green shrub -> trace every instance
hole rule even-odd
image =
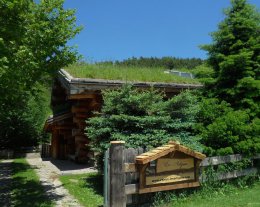
[[[200,104],[201,109],[197,117],[198,123],[196,127],[202,139],[202,143],[206,146],[204,150],[206,154],[211,155],[224,155],[237,153],[250,154],[256,153],[260,151],[260,136],[259,138],[260,122],[258,117],[251,121],[249,111],[238,110],[236,111],[233,109],[224,101],[220,102],[216,99],[203,99]]]
[[[110,91],[104,91],[103,94],[104,103],[102,107],[101,113],[87,121],[86,135],[91,139],[91,146],[94,151],[100,153],[100,158],[102,158],[104,152],[109,146],[110,141],[115,140],[121,140],[126,141],[126,147],[142,147],[148,150],[166,143],[170,140],[178,140],[183,144],[200,151],[202,150],[202,145],[198,142],[198,138],[194,136],[193,129],[195,122],[195,117],[199,110],[197,102],[197,98],[188,91],[184,92],[177,96],[169,100],[164,100],[164,96],[156,91],[152,90],[144,91],[139,91],[127,85],[121,89]],[[101,159],[99,164],[101,167]]]

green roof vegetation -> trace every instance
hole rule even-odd
[[[186,78],[171,74],[163,73],[168,69],[162,68],[136,67],[132,66],[118,66],[110,64],[74,64],[64,68],[71,75],[76,78],[88,78],[97,79],[118,80],[138,82],[157,82],[176,83],[180,83],[199,84],[200,82],[196,79]],[[182,69],[183,72],[188,70]]]

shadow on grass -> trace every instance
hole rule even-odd
[[[11,176],[11,170],[10,163],[0,163],[0,206],[10,206],[10,200]]]
[[[85,178],[83,178],[85,182],[84,183],[84,187],[91,189],[92,189],[94,193],[99,195],[103,196],[103,176],[100,174],[90,174]]]
[[[32,206],[37,207],[46,207],[53,206],[52,200],[48,200],[44,193],[44,190],[36,174],[33,170],[27,163],[19,162],[15,162],[13,163],[12,164],[13,173],[12,188],[12,205],[18,207]]]

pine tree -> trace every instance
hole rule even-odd
[[[206,86],[209,96],[217,97],[228,102],[236,109],[250,109],[251,115],[254,116],[260,115],[260,36],[260,15],[259,11],[245,0],[231,0],[231,7],[225,10],[226,18],[219,24],[218,31],[212,33],[212,37],[213,41],[212,44],[202,46],[202,48],[208,52],[209,60],[208,58],[209,64],[214,68],[214,81]]]

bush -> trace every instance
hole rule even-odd
[[[202,138],[202,143],[206,146],[204,150],[206,154],[211,155],[222,155],[238,153],[248,154],[252,154],[260,152],[260,136],[259,138],[260,122],[258,117],[251,121],[250,118],[249,111],[238,110],[236,111],[229,106],[230,105],[223,101],[221,103],[216,99],[204,99],[200,104],[201,109],[198,115],[197,120],[200,122],[195,126]]]
[[[147,91],[139,91],[127,85],[121,89],[110,91],[104,91],[103,94],[104,103],[102,107],[101,113],[87,121],[86,135],[91,139],[91,146],[94,151],[100,153],[99,159],[102,158],[104,152],[109,146],[110,141],[115,140],[121,140],[126,141],[126,147],[142,147],[148,150],[166,143],[170,140],[178,140],[183,144],[197,150],[201,151],[202,147],[198,141],[198,138],[194,136],[193,129],[195,122],[195,117],[198,112],[197,98],[188,91],[184,92],[177,96],[169,100],[164,100],[164,96],[160,93],[152,89]],[[101,160],[98,161],[99,167],[102,167]]]

